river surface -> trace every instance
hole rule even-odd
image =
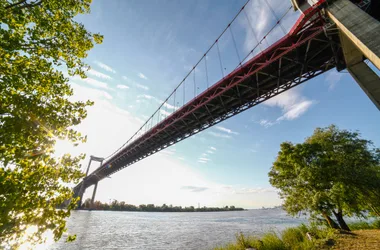
[[[64,243],[64,239],[48,248],[52,250],[101,249],[136,249],[153,250],[163,249],[167,250],[172,249],[211,249],[216,246],[220,246],[235,240],[235,233],[242,232],[246,234],[261,235],[262,233],[270,231],[279,232],[287,227],[295,226],[307,221],[305,218],[293,218],[289,216],[282,209],[258,209],[253,210],[230,212],[204,212],[182,213],[169,212],[165,213],[157,212],[126,212],[104,211],[74,211],[68,221],[68,233],[77,235],[76,241],[72,243]]]

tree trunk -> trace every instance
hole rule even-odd
[[[332,219],[331,218],[330,216],[325,213],[322,213],[323,217],[325,218],[327,222],[330,227],[336,229],[340,229],[340,228],[336,222]]]
[[[334,210],[333,212],[341,228],[342,229],[347,231],[351,231],[350,229],[344,220],[343,217],[342,211],[338,211],[338,212],[337,214]]]

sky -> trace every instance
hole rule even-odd
[[[246,208],[256,208],[276,206],[281,204],[277,191],[271,186],[267,175],[277,155],[281,143],[285,141],[299,143],[312,134],[315,128],[335,124],[341,128],[360,131],[363,137],[372,140],[379,148],[380,142],[379,126],[380,122],[379,113],[375,106],[346,71],[338,72],[334,69],[328,72],[158,153],[130,166],[99,182],[96,199],[106,203],[115,199],[136,205],[153,203],[157,205],[168,204],[187,206],[215,206],[233,205]],[[107,157],[127,141],[152,114],[189,72],[242,7],[246,1],[180,0],[143,0],[115,1],[94,0],[91,6],[91,13],[77,18],[89,31],[104,34],[104,42],[90,51],[85,61],[92,67],[85,80],[75,76],[69,80],[74,90],[73,100],[93,100],[96,104],[88,109],[88,117],[76,128],[88,137],[87,143],[74,148],[66,141],[57,142],[57,154],[68,152],[75,154],[83,152],[88,155],[81,168],[86,169],[89,156]],[[257,38],[263,36],[288,9],[289,2],[281,0],[269,0],[270,7],[262,0],[252,0],[245,8],[247,17],[241,14],[231,26],[233,31],[227,31],[218,42],[223,66],[221,71],[215,46],[195,70],[196,80],[196,95],[235,68],[257,43]],[[291,10],[271,34],[248,58],[257,53],[285,34],[300,15]],[[186,97],[172,102],[173,96],[156,116],[161,120],[180,105],[194,96],[194,89],[185,84]],[[85,193],[85,198],[91,197],[93,191],[91,186]],[[91,167],[90,173],[98,166],[95,162]],[[186,81],[193,81],[192,74]]]

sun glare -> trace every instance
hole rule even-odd
[[[59,140],[59,138],[56,142],[55,147],[55,155],[59,157],[60,157],[67,153],[72,153],[74,149],[74,144],[68,140],[67,139],[63,140]]]
[[[20,247],[19,249],[22,250],[28,250],[32,249],[37,250],[44,250],[49,248],[54,242],[54,236],[52,231],[50,230],[49,230],[45,232],[42,237],[45,241],[46,242],[36,245],[34,245],[28,242],[23,243]],[[38,231],[36,226],[31,226],[26,230],[25,235],[25,239],[32,234]]]

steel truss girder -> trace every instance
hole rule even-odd
[[[176,111],[131,143],[125,148],[106,162],[85,179],[86,187],[99,180],[95,175],[101,178],[108,176],[146,157],[229,118],[308,80],[319,75],[335,66],[335,52],[336,47],[332,47],[331,36],[327,37],[324,31],[324,22],[319,8],[312,8],[304,17],[299,20],[288,35],[284,37],[261,53],[252,58],[188,103]]]

